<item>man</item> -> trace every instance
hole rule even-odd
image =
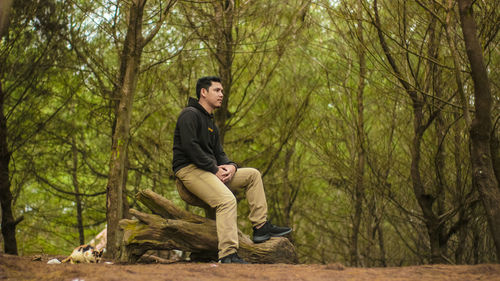
[[[233,193],[244,189],[250,208],[249,219],[253,226],[253,241],[258,244],[274,237],[285,235],[291,232],[291,228],[274,226],[267,219],[267,205],[260,172],[252,168],[240,168],[226,156],[220,142],[218,129],[213,121],[213,111],[221,106],[223,98],[223,89],[220,78],[214,76],[199,78],[196,87],[196,92],[198,99],[190,98],[187,106],[181,113],[177,122],[174,135],[173,156],[173,168],[175,175],[184,185],[187,189],[214,209],[216,213],[216,223],[218,242],[218,255],[220,263],[247,263],[238,256],[237,202]]]

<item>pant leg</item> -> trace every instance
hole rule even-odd
[[[265,223],[267,219],[267,203],[261,175],[257,169],[251,168],[239,168],[228,185],[233,193],[244,191],[250,207],[249,219],[253,226],[259,226]]]
[[[218,241],[219,257],[220,258],[236,252],[239,246],[238,241],[237,216],[237,205],[236,198],[226,185],[221,181],[212,173],[198,168],[194,165],[190,165],[179,170],[176,175],[188,190],[216,210],[216,224]]]

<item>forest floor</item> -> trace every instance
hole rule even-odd
[[[149,281],[164,280],[180,281],[187,280],[274,280],[297,280],[312,281],[341,280],[416,280],[420,281],[433,280],[500,280],[500,264],[462,265],[430,265],[382,268],[352,268],[337,264],[322,265],[316,264],[301,264],[297,265],[275,264],[270,265],[260,264],[238,265],[234,264],[196,263],[180,262],[168,264],[143,264],[125,265],[101,263],[97,264],[47,264],[48,260],[54,258],[60,259],[64,257],[32,256],[13,256],[0,253],[0,280],[66,280],[70,281],[113,280],[123,281],[130,280],[145,280]]]

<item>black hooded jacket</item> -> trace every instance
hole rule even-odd
[[[218,129],[214,123],[213,114],[209,114],[199,103],[195,98],[189,98],[188,106],[182,110],[177,121],[174,135],[173,154],[173,162],[172,162],[174,173],[190,164],[194,164],[199,168],[216,174],[218,170],[218,165],[231,164],[237,166],[234,162],[230,161],[224,151],[220,142]]]

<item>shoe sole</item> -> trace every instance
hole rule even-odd
[[[267,234],[269,235],[261,236],[253,237],[253,239],[252,239],[254,243],[261,243],[266,241],[270,239],[271,237],[271,235]]]
[[[291,229],[287,230],[287,231],[275,234],[271,234],[272,237],[278,237],[286,235],[292,232],[292,229]]]
[[[264,242],[268,240],[272,237],[280,237],[288,234],[292,232],[292,229],[289,230],[284,232],[272,234],[264,235],[266,236],[261,236],[253,237],[253,239],[252,239],[254,243],[260,243]]]

